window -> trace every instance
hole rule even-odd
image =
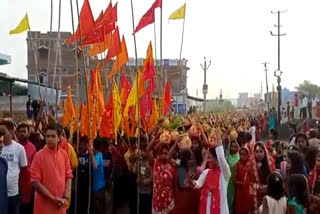
[[[46,84],[47,82],[47,78],[46,69],[42,69],[40,74],[39,75],[39,83],[42,84]]]
[[[44,84],[44,76],[40,75],[39,80],[40,84]]]

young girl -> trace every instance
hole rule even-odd
[[[250,164],[250,182],[251,182],[250,186],[250,190],[253,197],[253,202],[251,210],[252,213],[257,213],[259,207],[262,203],[262,198],[266,195],[267,191],[267,178],[275,169],[274,163],[272,158],[270,157],[266,148],[262,142],[257,142],[254,147],[254,157],[252,157]]]
[[[221,139],[219,139],[215,148],[211,148],[205,156],[205,160],[207,164],[207,169],[202,172],[198,180],[192,182],[194,188],[199,189],[201,188],[200,205],[199,214],[228,214],[229,212],[227,198],[227,183],[231,175],[230,169],[224,156],[224,151]]]
[[[294,174],[289,177],[288,182],[288,203],[287,214],[306,214],[307,209],[309,200],[309,193],[308,189],[307,180],[305,176],[300,174]]]
[[[287,159],[286,161],[281,163],[280,174],[285,178],[289,177],[292,174],[301,174],[306,175],[306,168],[304,162],[303,156],[297,151],[293,150],[289,150],[287,153]]]
[[[287,201],[284,190],[283,185],[283,179],[281,175],[277,172],[272,172],[268,177],[268,181],[267,195],[264,197],[262,206],[260,208],[262,214],[285,214],[287,209]]]
[[[172,214],[174,210],[175,206],[174,193],[174,183],[175,179],[174,179],[176,172],[174,168],[169,164],[170,162],[168,159],[169,145],[165,143],[161,143],[158,145],[156,150],[157,158],[153,158],[152,149],[156,139],[159,135],[151,140],[147,148],[147,150],[150,162],[153,164],[153,174],[154,176],[152,204],[152,214]]]
[[[298,146],[300,153],[304,156],[305,156],[309,146],[308,139],[306,135],[302,133],[301,133],[297,135],[296,138],[295,144]]]
[[[235,214],[245,214],[249,213],[251,202],[252,204],[252,199],[249,190],[250,182],[249,184],[248,175],[249,170],[248,165],[249,155],[249,151],[247,148],[243,147],[239,149],[240,160],[235,164],[233,178],[234,178],[235,188]]]
[[[231,141],[229,145],[229,149],[227,157],[227,162],[231,171],[231,172],[232,177],[234,173],[234,167],[237,161],[238,162],[240,158],[238,151],[239,151],[239,146],[237,142],[235,141]],[[233,179],[230,179],[228,185],[227,191],[228,203],[230,213],[233,213],[234,207],[234,202],[235,188],[234,184]]]

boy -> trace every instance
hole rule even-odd
[[[71,191],[72,173],[69,160],[68,155],[63,149],[59,148],[59,145],[62,129],[60,125],[56,123],[52,123],[47,126],[45,134],[46,138],[46,146],[35,155],[31,168],[31,181],[36,192],[35,197],[34,214],[40,214],[44,213],[49,214],[65,214],[67,205]]]

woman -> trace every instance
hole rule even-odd
[[[147,148],[149,159],[151,163],[155,167],[153,168],[154,180],[153,188],[152,209],[152,214],[173,214],[175,206],[174,193],[174,184],[176,171],[169,163],[168,157],[169,149],[169,145],[164,143],[160,143],[157,147],[156,152],[157,156],[158,157],[154,158],[151,150],[155,142],[155,140],[159,135],[151,140]]]
[[[239,146],[237,142],[235,141],[231,141],[229,145],[228,153],[227,158],[227,162],[229,166],[231,172],[231,176],[235,175],[234,174],[234,168],[235,164],[239,161],[240,158],[239,153]],[[230,179],[228,185],[227,191],[228,203],[230,213],[233,213],[234,209],[234,205],[235,187],[233,181],[233,179]]]
[[[250,183],[248,177],[249,172],[248,163],[249,158],[250,158],[248,149],[244,147],[241,147],[239,151],[240,160],[235,164],[233,178],[235,185],[235,214],[245,214],[249,213],[250,207],[252,203],[250,192],[249,193]]]
[[[316,165],[314,169],[311,172],[308,178],[308,181],[310,193],[310,203],[309,210],[310,208],[310,213],[318,213],[320,209],[320,153],[318,152],[316,159]]]
[[[297,132],[296,125],[292,123],[289,123],[289,130],[290,136],[289,141],[289,145],[294,145],[295,143]]]
[[[275,166],[273,160],[268,153],[268,152],[265,146],[262,142],[257,142],[254,147],[253,157],[251,159],[250,166],[251,168],[249,172],[250,174],[250,190],[253,197],[253,204],[251,210],[252,213],[258,213],[258,209],[260,205],[261,206],[263,198],[266,195],[267,191],[267,178],[271,172],[275,171]]]
[[[275,109],[271,109],[269,114],[268,123],[268,130],[270,130],[276,128],[276,118]]]

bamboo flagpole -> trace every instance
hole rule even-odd
[[[78,67],[79,69],[78,63],[77,48],[77,44],[75,39],[74,41],[74,48],[75,46],[74,52],[75,56],[76,74],[76,100],[78,110],[77,108],[76,112],[76,129],[77,133],[76,146],[76,151],[78,155],[79,153],[79,136],[80,138],[79,131],[79,120],[80,106],[80,102],[79,83],[79,72]],[[75,197],[75,213],[77,213],[77,207],[78,201],[77,203],[78,195],[78,166],[76,169],[76,174]],[[75,33],[74,24],[73,11],[73,7],[72,0],[70,0],[71,15],[72,23],[72,28],[73,36]]]
[[[77,11],[78,23],[80,38],[80,44],[82,49],[83,61],[84,68],[85,72],[86,81],[86,91],[87,105],[88,123],[89,129],[88,136],[90,140],[91,138],[91,127],[90,108],[89,102],[88,85],[88,73],[85,58],[83,46],[82,35],[80,20],[80,16],[78,0],[76,0],[76,7]],[[88,208],[87,213],[90,214],[91,198],[91,180],[92,182],[91,173],[92,175],[91,170],[92,167],[90,155],[89,156],[89,180],[88,199]],[[90,142],[89,142],[90,144],[92,143]],[[90,145],[91,147],[93,146],[91,145]],[[76,48],[77,50],[77,47]]]
[[[52,86],[54,87],[56,79],[56,72],[58,59],[58,55],[59,53],[58,49],[62,47],[61,46],[60,39],[61,39],[60,35],[60,31],[61,17],[61,0],[59,0],[59,9],[58,26],[58,37],[56,45],[57,45],[56,48],[55,62],[54,69],[54,73]]]
[[[162,46],[162,21],[163,17],[162,17],[163,0],[161,1],[160,14],[160,70],[161,80],[161,84],[160,88],[164,88],[163,81],[163,60],[162,56],[163,58],[162,51],[163,51]]]
[[[47,74],[47,78],[49,81],[50,70],[51,66],[50,66],[51,50],[52,34],[52,30],[53,14],[53,0],[51,0],[51,7],[50,24],[50,36],[48,50],[48,55]],[[46,97],[47,95],[47,90],[49,82],[48,80],[46,83]],[[55,107],[57,108],[57,106]],[[56,110],[57,113],[57,109]]]
[[[35,46],[33,43],[34,38],[33,40],[31,29],[29,27],[30,35],[30,41],[33,52],[36,69],[36,75],[35,73],[36,78],[36,82],[38,83],[38,88],[40,101],[42,101],[41,88],[40,89],[39,73],[38,60],[35,48]]]
[[[134,15],[133,4],[133,0],[131,0],[131,4],[132,20],[133,33],[135,50],[135,59],[136,72],[137,84],[137,99],[138,117],[138,135],[137,140],[138,146],[138,151],[140,151],[140,129],[141,125],[140,112],[139,91],[139,79],[138,60],[137,52],[136,37],[135,32]],[[140,202],[139,193],[139,187],[137,184],[137,213],[139,213],[139,200]],[[140,170],[138,170],[137,171],[137,176],[138,180],[140,176]],[[138,169],[139,169],[139,160],[138,162]]]
[[[182,54],[183,45],[184,37],[185,23],[185,18],[184,16],[183,22],[182,37],[181,42],[180,55],[179,60],[179,64],[181,62]]]

